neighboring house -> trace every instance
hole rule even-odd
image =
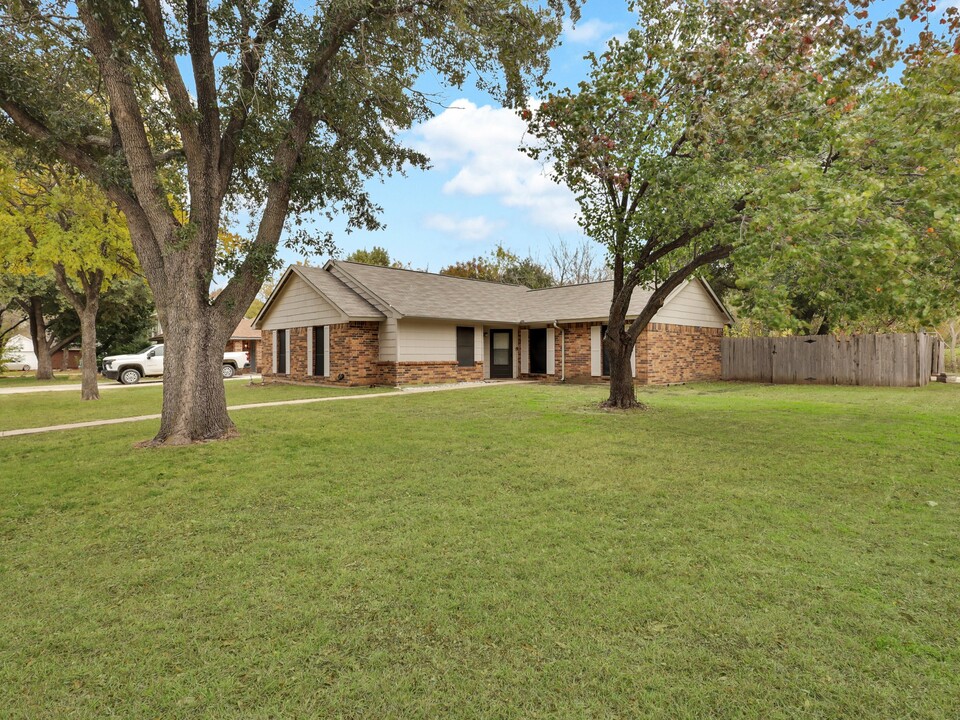
[[[323,267],[289,266],[253,323],[262,333],[261,370],[267,378],[354,385],[425,383],[505,378],[602,382],[609,373],[600,341],[612,297],[611,281],[537,290],[511,285],[331,260]],[[659,384],[720,378],[720,339],[731,316],[706,283],[696,278],[685,283],[672,294],[639,339],[633,359],[634,375],[639,384]],[[638,289],[629,308],[631,317],[640,312],[649,294]]]
[[[248,371],[257,372],[257,351],[260,343],[261,333],[253,327],[252,320],[243,317],[226,344],[225,352],[243,351],[248,353],[250,365]],[[163,342],[163,334],[161,326],[157,322],[155,334],[150,339],[154,342]]]
[[[2,369],[8,371],[21,371],[36,370],[38,366],[38,359],[34,350],[31,338],[24,335],[17,334],[12,336],[7,342],[4,351],[6,362]]]
[[[82,351],[80,346],[74,344],[54,352],[51,356],[51,361],[53,369],[67,370],[78,369],[81,367]]]
[[[32,339],[24,335],[15,335],[7,342],[6,353],[10,358],[4,367],[8,370],[36,370],[38,366],[38,359],[34,350]],[[51,354],[51,367],[56,370],[66,370],[79,369],[81,364],[81,350],[79,346],[72,344],[57,350]]]

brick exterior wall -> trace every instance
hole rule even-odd
[[[462,367],[455,361],[438,362],[434,361],[425,361],[421,362],[379,362],[381,384],[388,385],[415,384],[435,384],[439,383],[479,381],[483,379],[483,363],[478,361],[472,366]]]
[[[723,334],[722,328],[671,325],[652,322],[644,332],[646,344],[646,384],[661,384],[721,379],[721,341]],[[640,357],[638,344],[638,376],[640,368]]]
[[[591,377],[591,327],[596,323],[573,323],[560,325],[564,332],[563,342],[566,354],[565,363],[565,376],[567,381],[580,382],[600,381],[600,379]],[[558,378],[561,371],[561,332],[555,332],[555,354]]]
[[[661,384],[720,379],[720,343],[723,333],[723,329],[651,323],[639,337],[636,344],[636,366],[635,381],[636,385]],[[566,332],[563,340],[559,331],[555,332],[555,375],[525,375],[521,377],[545,381],[559,381],[562,373],[561,357],[562,353],[561,344],[565,345],[566,355],[565,375],[568,382],[607,382],[607,377],[591,376],[591,327],[603,324],[597,322],[563,324],[559,326]],[[521,348],[521,352],[528,352],[527,348]]]
[[[302,327],[287,329],[290,351],[288,361],[288,373],[278,375],[273,373],[273,330],[263,330],[258,355],[258,364],[265,379],[280,379],[301,382],[355,386],[372,385],[380,383],[379,352],[379,323],[374,322],[350,322],[326,327],[329,337],[329,355],[326,359],[329,369],[329,377],[308,374],[310,360],[308,356],[308,334],[313,328]],[[344,376],[343,380],[337,379],[341,372]]]
[[[374,385],[380,383],[379,353],[379,323],[375,321],[351,322],[338,325],[328,326],[329,337],[329,356],[328,361],[330,372],[330,378],[320,378],[337,384],[351,386]],[[344,374],[344,380],[336,381],[340,374]]]
[[[257,351],[257,368],[263,378],[273,377],[273,331],[269,330],[261,330],[261,338]]]
[[[350,386],[376,385],[425,384],[483,380],[483,363],[478,361],[471,367],[460,367],[456,361],[399,362],[379,362],[378,322],[350,322],[329,327],[329,377],[308,376],[307,337],[310,328],[293,328],[288,330],[290,341],[289,372],[278,377],[272,373],[272,331],[264,330],[258,349],[258,366],[265,378]],[[635,384],[662,384],[720,379],[720,345],[723,332],[722,328],[712,328],[651,323],[637,340]],[[560,326],[565,332],[554,332],[556,366],[554,375],[522,375],[528,378],[544,381],[560,381],[563,366],[561,344],[565,349],[565,375],[568,382],[606,382],[606,378],[591,376],[591,327],[602,323],[571,323]],[[529,350],[520,343],[520,333],[515,331],[515,349],[518,354]],[[344,380],[336,380],[342,372]]]

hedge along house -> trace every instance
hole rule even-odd
[[[600,341],[612,297],[611,281],[535,290],[524,287],[414,271],[330,260],[323,268],[292,266],[286,270],[253,324],[262,334],[259,367],[265,378],[349,385],[390,385],[517,378],[595,382],[605,380],[609,373]],[[720,378],[720,340],[732,317],[705,282],[696,278],[683,284],[670,296],[639,339],[632,361],[638,384],[661,384]],[[650,295],[640,289],[635,292],[628,317],[637,315]]]

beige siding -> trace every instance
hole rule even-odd
[[[383,362],[396,362],[398,359],[398,321],[394,318],[389,318],[381,322],[379,328],[379,346],[380,350],[379,359]]]
[[[601,376],[602,368],[602,338],[600,325],[594,325],[590,328],[591,332],[591,375],[595,377]]]
[[[694,280],[688,283],[672,297],[654,317],[652,322],[669,324],[718,328],[724,327],[727,319],[708,292],[699,281]]]
[[[337,324],[345,320],[338,310],[328,303],[298,275],[291,274],[281,290],[280,295],[274,299],[272,306],[264,319],[260,322],[260,327],[267,330]]]
[[[331,377],[330,344],[330,329],[329,327],[325,329],[324,336],[324,364],[325,362],[324,373],[324,377]]]
[[[483,375],[484,379],[489,379],[490,377],[489,347],[486,335],[490,327],[485,325],[481,327],[480,338],[481,347],[480,345],[482,363],[483,361]]]
[[[308,330],[306,334],[307,338],[307,347],[306,351],[307,355],[306,368],[307,375],[315,375],[313,344],[313,339],[314,333],[312,330]]]
[[[529,335],[529,329],[525,328],[520,330],[519,356],[520,354],[520,373],[525,374],[529,373],[529,356],[530,352]]]
[[[547,345],[546,352],[546,370],[548,375],[554,375],[555,373],[556,362],[555,357],[555,329],[551,327],[546,330],[546,341]]]
[[[396,345],[398,362],[453,361],[457,360],[456,347],[456,322],[450,322],[410,319],[402,319],[397,322]],[[480,360],[483,355],[483,328],[479,325],[469,325],[475,328],[475,360]]]

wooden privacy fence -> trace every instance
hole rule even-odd
[[[722,376],[723,380],[737,380],[781,384],[814,383],[819,384],[887,386],[922,386],[927,384],[932,376],[944,371],[943,341],[937,336],[923,333],[839,336],[799,336],[787,337],[723,338],[721,346]]]

